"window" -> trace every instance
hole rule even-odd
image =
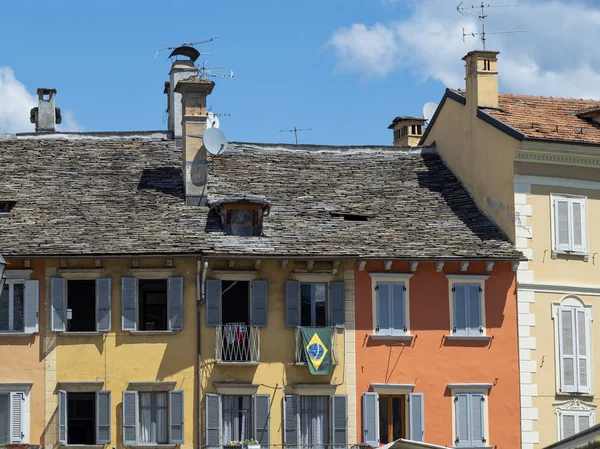
[[[184,440],[184,392],[180,390],[165,391],[141,392],[128,390],[123,392],[123,414],[122,418],[123,428],[123,445],[182,444]]]
[[[456,336],[479,336],[484,335],[483,308],[482,287],[480,283],[454,283],[452,287],[452,305],[453,313],[452,334]]]
[[[139,330],[145,331],[160,330],[168,330],[168,310],[167,283],[167,279],[155,280],[145,280],[139,280],[139,306],[140,311],[139,318]]]
[[[67,297],[67,332],[75,332],[96,331],[95,301],[96,293],[96,289],[95,280],[70,280],[67,284],[68,288]]]
[[[388,444],[401,438],[406,438],[405,425],[405,396],[385,396],[381,395],[379,398],[379,437],[380,443]]]
[[[345,327],[345,285],[343,281],[320,282],[311,282],[316,276],[299,274],[295,275],[308,282],[302,282],[298,280],[288,280],[285,287],[286,305],[286,324],[290,327],[298,327],[302,326],[313,327]]]
[[[110,330],[111,324],[111,278],[101,278],[89,280],[67,280],[63,278],[51,278],[51,326],[53,331],[60,332],[106,332]]]
[[[557,348],[558,370],[557,376],[560,380],[560,391],[571,393],[591,393],[592,376],[591,371],[592,366],[591,359],[592,355],[590,341],[591,308],[586,306],[578,297],[567,297],[559,304],[553,306],[553,314],[555,321],[555,331]]]
[[[261,236],[263,217],[268,215],[270,208],[264,197],[251,197],[246,194],[238,194],[228,198],[216,201],[212,206],[220,218],[222,228],[224,233],[229,235],[244,236]]]
[[[300,325],[304,327],[325,327],[327,324],[327,283],[300,283],[301,293],[301,321]]]
[[[38,290],[39,282],[36,280],[9,279],[6,280],[0,296],[0,333],[33,333],[38,331]]]
[[[553,248],[555,252],[573,253],[580,254],[587,254],[588,250],[587,245],[587,222],[586,201],[585,197],[564,196],[552,195],[553,218],[552,222],[553,242]]]
[[[484,420],[486,394],[480,392],[463,392],[455,394],[454,398],[455,410],[455,445],[459,447],[462,446],[470,447],[485,446],[486,442],[484,425],[485,419]]]
[[[13,209],[16,204],[16,201],[0,201],[0,214],[7,213],[8,213]]]
[[[329,396],[300,396],[300,444],[305,447],[309,447],[313,449],[325,448],[329,446],[330,442],[329,415]]]
[[[363,427],[363,443],[376,448],[381,444],[391,443],[399,438],[404,438],[416,441],[424,441],[424,395],[420,393],[409,393],[410,389],[405,393],[379,395],[377,392],[368,392],[363,394],[362,403]]]
[[[257,211],[249,209],[233,209],[228,211],[228,223],[230,232],[229,233],[233,235],[244,236],[251,236],[255,235],[255,227],[257,224]]]
[[[223,425],[222,434],[222,443],[226,444],[232,441],[243,441],[247,439],[251,439],[252,434],[251,423],[251,396],[222,396],[222,421]]]
[[[59,390],[59,444],[63,445],[67,444],[80,445],[110,444],[110,391],[76,392]]]
[[[377,320],[376,333],[384,335],[403,335],[407,334],[406,306],[405,297],[406,285],[402,282],[377,282],[375,289],[376,291],[376,318]]]
[[[0,445],[11,444],[18,444],[27,442],[28,440],[26,433],[28,433],[28,405],[26,401],[28,395],[23,391],[6,391],[0,390]]]
[[[557,416],[557,433],[558,440],[562,440],[568,438],[593,426],[595,421],[595,404],[582,401],[576,398],[574,398],[564,402],[555,404],[555,412]]]

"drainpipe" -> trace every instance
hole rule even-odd
[[[202,447],[201,440],[202,420],[202,416],[201,412],[202,408],[202,389],[201,366],[202,361],[201,352],[201,306],[205,301],[205,284],[208,267],[208,261],[201,257],[197,258],[197,278],[196,276],[197,292],[197,365],[198,387],[198,421],[197,425],[198,437],[198,448]]]

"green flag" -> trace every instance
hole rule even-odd
[[[312,375],[326,375],[332,373],[332,357],[331,350],[332,332],[331,328],[308,328],[304,327],[300,328],[302,345],[309,370]]]

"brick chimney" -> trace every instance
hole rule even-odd
[[[393,130],[393,145],[401,147],[411,147],[418,146],[420,140],[423,134],[424,130],[425,119],[423,118],[405,116],[401,116],[395,118],[388,128]]]
[[[466,98],[467,104],[476,105],[477,107],[492,108],[498,108],[498,83],[497,56],[500,52],[494,51],[476,50],[470,52],[462,58],[465,62],[466,70]]]
[[[182,159],[186,206],[206,206],[206,190],[208,169],[207,164],[207,151],[203,144],[202,137],[206,128],[207,115],[206,104],[206,98],[213,90],[215,82],[194,75],[177,82],[173,92],[181,95],[182,127]]]
[[[168,96],[168,130],[173,132],[176,146],[181,149],[182,143],[182,107],[181,94],[175,91],[178,82],[191,76],[196,75],[198,71],[194,64],[194,60],[180,59],[173,62],[170,72],[170,81],[165,84],[165,92]]]
[[[55,99],[57,91],[53,88],[37,88],[38,100],[38,107],[31,109],[30,116],[30,121],[36,125],[36,132],[56,132],[56,124],[60,124],[62,120],[61,116],[60,109],[55,107]]]

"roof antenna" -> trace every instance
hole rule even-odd
[[[166,46],[157,50],[154,59],[158,56],[159,52],[167,50],[172,50],[171,55],[170,53],[169,58],[180,55],[187,56],[191,61],[195,62],[201,54],[206,54],[210,55],[210,53],[200,53],[197,49],[193,48],[197,45],[214,41],[214,40],[218,39],[218,36],[191,42],[184,42],[180,45],[174,46]]]
[[[298,142],[298,132],[311,131],[311,128],[299,129],[295,127],[292,129],[279,130],[279,132],[293,132],[295,136],[295,143],[297,146]]]
[[[486,42],[488,34],[504,34],[526,32],[526,30],[512,30],[492,32],[486,32],[485,27],[485,20],[488,16],[485,12],[485,8],[493,8],[506,7],[521,6],[517,4],[508,4],[494,5],[481,3],[480,5],[463,6],[462,0],[457,7],[457,11],[462,15],[476,17],[481,21],[481,32],[476,32],[466,33],[464,27],[462,28],[463,32],[463,42],[465,42],[465,36],[479,37],[482,43],[483,50],[486,50]],[[480,8],[481,12],[471,12],[475,10]]]
[[[209,77],[216,78],[226,78],[230,79],[234,77],[234,73],[233,70],[226,69],[222,66],[218,66],[210,67],[208,66],[208,62],[204,61],[201,65],[198,65],[198,76],[201,78],[208,79]]]

